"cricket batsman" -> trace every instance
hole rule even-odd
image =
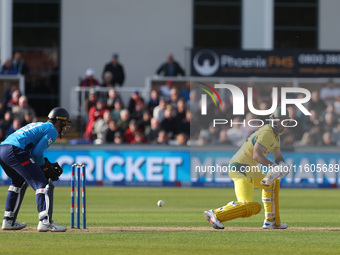
[[[232,158],[229,163],[229,177],[233,180],[237,201],[233,201],[224,206],[204,212],[204,216],[211,225],[216,229],[224,229],[223,222],[242,217],[243,218],[258,214],[261,210],[261,206],[258,202],[253,202],[254,196],[254,188],[258,188],[262,189],[262,201],[264,205],[265,213],[265,217],[263,229],[286,229],[288,225],[280,222],[279,205],[279,200],[280,180],[289,173],[290,167],[285,164],[280,148],[280,136],[284,131],[281,121],[284,119],[289,119],[289,116],[281,114],[281,108],[277,108],[274,113],[270,116],[271,122],[252,133]],[[269,153],[273,153],[275,163],[266,158]],[[269,169],[266,175],[259,167],[259,164]]]

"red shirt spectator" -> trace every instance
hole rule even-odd
[[[125,138],[125,141],[129,143],[133,143],[132,142],[135,138],[135,134],[136,132],[143,133],[143,130],[139,129],[137,126],[137,124],[135,120],[131,120],[129,123],[129,128],[127,129],[126,130],[124,134]]]
[[[93,139],[93,135],[92,134],[94,122],[98,119],[103,117],[104,113],[107,111],[109,111],[106,107],[105,101],[103,99],[99,99],[96,104],[96,106],[92,106],[89,111],[89,120],[88,120],[84,134],[84,138],[91,140]]]
[[[98,80],[94,78],[94,75],[95,73],[93,69],[89,68],[88,70],[87,68],[85,75],[86,73],[86,76],[84,80],[82,80],[82,82],[80,84],[81,87],[86,87],[101,86],[101,84]]]

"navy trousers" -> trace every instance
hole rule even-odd
[[[12,180],[11,184],[16,187],[21,187],[26,180],[29,185],[36,191],[38,189],[45,188],[48,182],[41,169],[39,165],[34,162],[31,158],[29,152],[21,149],[15,146],[5,144],[0,146],[0,163],[3,169],[8,176]],[[18,194],[12,191],[8,191],[6,202],[6,211],[13,211],[17,200]],[[38,212],[44,211],[46,207],[44,194],[36,194],[36,200]],[[6,218],[10,219],[9,217]]]

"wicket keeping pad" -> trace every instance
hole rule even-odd
[[[262,208],[260,204],[256,202],[235,202],[233,201],[224,206],[214,210],[214,212],[218,220],[222,222],[229,221],[238,218],[244,218],[249,217],[257,214],[261,211],[261,207]]]

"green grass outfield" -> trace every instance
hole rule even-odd
[[[203,218],[203,211],[208,209],[215,208],[235,199],[233,189],[183,188],[129,188],[107,187],[87,187],[87,230],[69,229],[64,233],[40,233],[36,232],[38,221],[34,193],[32,189],[28,188],[18,219],[19,221],[28,223],[28,228],[20,231],[0,231],[0,254],[98,254],[255,254],[340,254],[340,189],[282,189],[280,196],[281,219],[288,224],[290,228],[286,230],[262,230],[263,212],[249,218],[238,219],[225,223],[226,230],[213,230],[209,223]],[[70,227],[70,187],[55,187],[55,194],[54,213],[53,217],[58,224]],[[7,187],[1,186],[0,191],[0,213],[4,212]],[[165,200],[165,207],[159,208],[156,204],[159,199]],[[260,190],[256,190],[255,201],[260,202],[261,198]]]

